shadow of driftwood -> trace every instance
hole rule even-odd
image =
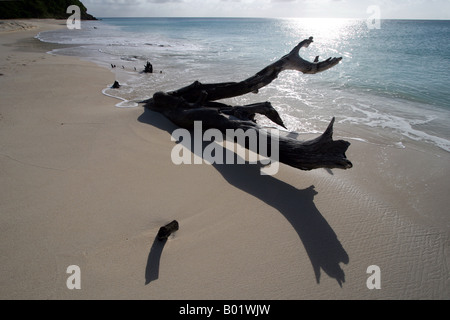
[[[347,264],[349,260],[348,255],[331,227],[319,211],[314,203],[314,197],[317,193],[314,186],[304,189],[298,189],[272,176],[260,175],[261,164],[243,165],[238,163],[236,154],[234,164],[212,165],[222,175],[227,182],[239,189],[256,197],[277,210],[287,219],[296,231],[304,246],[312,265],[317,283],[320,283],[321,270],[338,282],[341,287],[345,280],[345,275],[339,263]],[[146,109],[138,120],[171,133],[177,127],[161,115]],[[150,275],[154,273],[153,268],[157,269],[154,260],[159,260],[157,248],[152,255],[153,246],[149,256],[148,270]],[[191,146],[186,146],[192,152],[196,149]]]
[[[150,282],[158,279],[159,275],[159,270],[161,255],[167,240],[160,241],[156,236],[148,256],[147,261],[145,272],[145,285],[149,284]]]
[[[319,211],[314,203],[314,197],[317,193],[314,186],[304,189],[298,189],[271,176],[264,176],[260,174],[260,165],[236,165],[214,165],[218,172],[232,185],[256,197],[277,210],[287,219],[296,231],[304,246],[312,265],[315,275],[318,284],[320,281],[321,270],[331,277],[337,280],[340,286],[345,280],[345,275],[339,264],[349,262],[349,257],[339,241],[334,231]]]

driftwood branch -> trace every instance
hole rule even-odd
[[[321,62],[310,62],[303,59],[299,56],[299,52],[302,47],[307,47],[314,41],[311,36],[309,39],[304,40],[291,50],[291,52],[275,62],[261,70],[253,76],[240,82],[230,82],[210,84],[203,84],[197,81],[186,87],[170,92],[171,96],[182,97],[189,102],[195,102],[202,98],[208,101],[212,101],[239,96],[249,93],[258,93],[258,90],[269,84],[278,77],[279,73],[285,70],[296,70],[306,74],[313,74],[325,71],[339,63],[343,58],[330,58]]]
[[[143,101],[148,109],[161,113],[178,126],[188,129],[193,129],[195,121],[202,121],[203,130],[214,128],[225,133],[227,129],[248,129],[263,130],[255,123],[255,114],[262,114],[280,126],[285,127],[281,118],[270,102],[265,102],[241,106],[232,106],[217,102],[217,100],[234,97],[249,93],[257,93],[259,89],[267,85],[277,78],[280,72],[287,70],[296,70],[306,74],[313,74],[325,71],[339,63],[342,58],[329,58],[320,62],[317,56],[314,62],[307,61],[300,57],[299,52],[301,48],[308,47],[313,41],[313,37],[302,41],[286,55],[249,78],[240,82],[232,82],[209,84],[203,84],[197,81],[188,86],[169,92],[156,92],[151,99]],[[296,168],[303,170],[309,170],[319,168],[336,168],[347,169],[352,167],[351,163],[346,157],[345,153],[350,143],[342,140],[334,141],[332,137],[334,117],[324,133],[317,138],[309,141],[300,141],[283,136],[279,136],[279,161]]]

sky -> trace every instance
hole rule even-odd
[[[97,17],[253,17],[320,18],[357,18],[366,19],[375,14],[379,14],[381,19],[443,19],[450,20],[450,0],[81,0],[87,8],[89,13]]]

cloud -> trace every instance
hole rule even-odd
[[[146,0],[146,2],[151,3],[161,3],[159,4],[166,3],[179,3],[184,1],[182,0]]]
[[[346,18],[367,18],[367,9],[369,5],[378,5],[381,10],[382,18],[390,19],[394,18],[411,19],[450,19],[450,0],[435,0],[431,1],[417,0],[286,0],[82,0],[89,12],[98,17],[126,16],[131,17],[171,16],[216,17],[224,16],[235,17],[323,17]]]

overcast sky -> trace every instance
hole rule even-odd
[[[88,13],[98,17],[279,17],[342,18],[368,18],[374,11],[367,13],[368,6],[378,6],[381,17],[387,19],[450,19],[450,0],[444,0],[81,0],[88,9]]]

